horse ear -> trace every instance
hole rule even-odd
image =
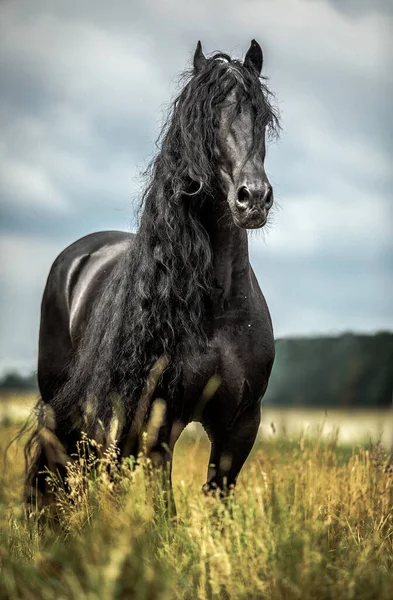
[[[207,60],[203,53],[202,48],[201,42],[199,40],[194,54],[193,63],[194,68],[197,73],[199,72],[205,67]]]
[[[261,47],[255,39],[253,39],[250,46],[249,50],[248,50],[244,60],[244,66],[249,69],[251,68],[256,70],[259,76],[262,70],[263,60],[263,53]]]

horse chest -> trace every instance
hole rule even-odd
[[[237,325],[231,329],[220,331],[214,339],[214,346],[218,360],[216,366],[217,372],[221,379],[226,393],[236,395],[246,382],[258,398],[270,371],[271,366],[274,356],[274,343],[272,338],[265,329],[257,324],[253,325],[252,321]]]
[[[227,315],[226,324],[218,327],[211,339],[206,352],[200,355],[194,363],[198,365],[198,369],[193,368],[189,365],[185,365],[183,372],[184,376],[183,381],[185,394],[183,409],[190,417],[186,420],[192,420],[194,407],[198,406],[213,377],[218,388],[214,395],[213,403],[226,420],[239,409],[239,405],[257,403],[261,398],[266,390],[274,358],[274,341],[270,323],[264,319],[247,320],[230,323]]]
[[[267,305],[263,296],[259,289],[246,288],[246,293],[238,294],[229,300],[220,303],[217,307],[212,321],[213,327],[212,347],[214,348],[219,361],[217,368],[222,374],[223,379],[227,381],[238,380],[243,381],[247,379],[252,387],[258,387],[261,379],[265,379],[267,369],[270,375],[270,369],[274,358],[274,340],[270,317]]]

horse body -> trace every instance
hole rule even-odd
[[[253,444],[260,417],[260,401],[266,389],[274,358],[274,342],[271,321],[266,303],[248,259],[247,234],[235,226],[218,227],[214,221],[211,236],[215,288],[211,292],[207,332],[208,344],[204,352],[185,360],[175,397],[168,398],[169,392],[161,387],[154,393],[167,399],[168,409],[154,452],[165,459],[164,443],[173,447],[175,440],[171,434],[174,425],[178,435],[190,421],[199,420],[207,431],[213,445],[210,464],[219,464],[218,453],[228,455],[237,450],[239,460],[245,460]],[[104,231],[83,237],[63,251],[53,264],[43,296],[39,348],[38,380],[42,399],[49,406],[69,376],[68,370],[92,311],[104,289],[110,283],[113,270],[120,267],[125,252],[134,242],[135,235],[118,231]],[[206,384],[212,376],[218,376],[220,384],[212,400],[199,416],[196,411]],[[213,473],[210,467],[209,484],[223,485],[224,472]],[[228,481],[234,484],[237,473],[225,473]],[[236,434],[245,437],[246,444],[240,449]],[[63,439],[62,432],[57,430],[58,438]]]
[[[166,403],[165,416],[149,452],[154,464],[170,468],[172,451],[181,431],[190,421],[199,420],[206,429],[212,445],[206,490],[234,485],[239,472],[254,443],[260,420],[260,401],[265,393],[274,359],[274,337],[268,308],[249,261],[247,229],[263,226],[274,197],[264,170],[265,128],[276,119],[258,76],[263,62],[261,48],[254,40],[243,64],[221,54],[206,60],[199,43],[194,58],[194,74],[178,99],[159,154],[153,163],[151,181],[145,193],[140,227],[136,235],[110,230],[86,236],[62,251],[50,271],[42,304],[38,377],[42,399],[54,412],[54,432],[70,455],[89,415],[93,438],[99,423],[109,430],[115,412],[111,400],[115,393],[124,407],[124,418],[115,438],[123,455],[139,453],[139,436],[157,397]],[[37,475],[46,465],[45,447],[40,448],[30,468],[26,488],[33,483],[45,494],[45,486]],[[149,377],[163,357],[167,361],[152,386]],[[218,384],[212,397],[204,397],[206,386],[213,377]],[[86,406],[94,400],[93,414]]]

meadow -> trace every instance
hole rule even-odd
[[[294,413],[269,409],[263,410],[263,426],[255,447],[239,478],[236,493],[225,502],[201,494],[210,452],[207,438],[196,425],[184,432],[175,450],[174,463],[174,491],[178,514],[176,519],[168,519],[158,481],[151,479],[149,462],[143,458],[136,469],[129,460],[116,467],[116,452],[113,447],[100,459],[90,460],[88,456],[89,442],[81,444],[79,457],[68,471],[73,493],[69,496],[52,480],[57,493],[58,526],[43,525],[35,516],[26,520],[21,502],[23,474],[23,439],[11,446],[4,461],[6,446],[20,428],[20,421],[31,406],[32,397],[3,399],[0,417],[0,456],[2,467],[0,494],[0,599],[147,599],[331,599],[391,599],[393,595],[393,469],[388,465],[392,428],[391,412],[343,415],[340,428],[340,416],[322,412]],[[157,501],[153,510],[153,493]]]

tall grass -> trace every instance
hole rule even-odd
[[[309,440],[305,439],[259,442],[240,476],[236,493],[224,503],[200,493],[208,460],[207,440],[185,436],[180,440],[175,457],[175,495],[178,512],[177,518],[170,520],[165,511],[164,492],[151,474],[149,461],[143,458],[137,468],[128,460],[117,466],[116,448],[112,447],[100,458],[91,458],[88,439],[81,444],[78,458],[68,470],[72,493],[67,494],[53,476],[58,526],[42,525],[36,516],[26,520],[20,503],[22,460],[20,449],[11,448],[0,491],[0,599],[167,599],[334,599],[392,599],[393,593],[393,475],[382,447],[349,449],[337,446],[337,438]],[[11,427],[2,427],[0,445],[3,449],[15,430]]]

